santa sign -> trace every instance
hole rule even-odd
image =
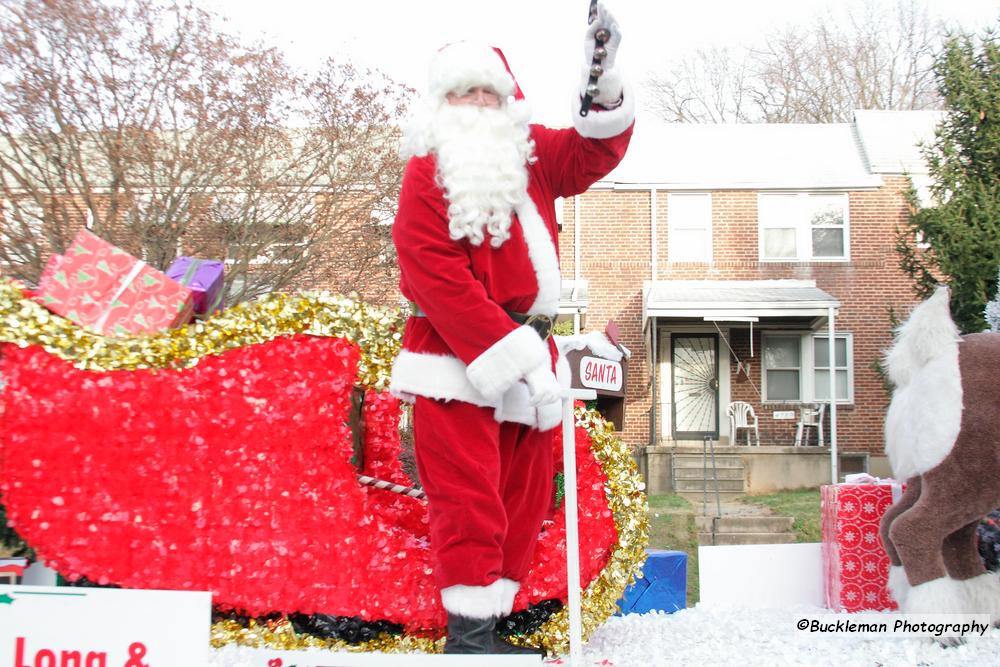
[[[622,390],[623,380],[623,372],[621,363],[606,359],[589,356],[582,356],[579,363],[578,376],[584,387],[618,392]]]

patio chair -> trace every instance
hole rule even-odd
[[[815,429],[817,434],[817,445],[822,447],[824,444],[823,421],[825,409],[825,404],[806,404],[799,408],[799,413],[800,417],[797,425],[794,446],[808,445],[809,439],[808,429]]]
[[[753,408],[749,403],[742,401],[735,401],[730,403],[727,409],[727,414],[730,421],[730,436],[732,444],[738,444],[738,429],[742,429],[746,430],[746,436],[747,446],[751,446],[751,442],[750,431],[752,430],[756,440],[756,446],[760,447],[760,440],[757,416]]]

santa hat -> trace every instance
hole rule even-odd
[[[429,93],[434,99],[443,101],[448,93],[465,91],[474,87],[488,87],[504,98],[512,96],[519,101],[525,98],[511,72],[505,57],[499,48],[465,41],[448,44],[439,50],[431,61],[429,75]]]

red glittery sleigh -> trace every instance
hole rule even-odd
[[[35,311],[15,305],[0,331],[2,346],[0,373],[3,377],[0,491],[11,524],[51,567],[68,577],[137,588],[211,590],[217,605],[254,615],[272,612],[320,613],[402,623],[408,631],[440,631],[446,621],[431,571],[426,505],[420,500],[358,484],[351,461],[350,390],[358,381],[359,346],[342,337],[291,334],[201,357],[191,368],[83,371],[39,340],[25,345],[23,326],[11,326],[11,317],[32,318]],[[607,479],[585,428],[577,427],[582,577],[585,587],[607,566],[618,537],[605,489]],[[410,485],[398,459],[400,402],[386,393],[368,390],[365,403],[365,474]],[[515,603],[515,611],[548,598],[566,598],[564,513],[560,507],[543,530],[530,574]],[[178,339],[196,335],[191,327],[163,334]],[[263,304],[246,309],[249,320],[268,309]],[[72,324],[61,320],[62,331],[74,331]]]

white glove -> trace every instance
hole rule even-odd
[[[596,43],[595,36],[598,30],[607,29],[610,33],[610,37],[603,46],[607,53],[604,59],[600,62],[603,72],[597,80],[597,85],[600,92],[593,99],[594,103],[606,106],[614,106],[621,100],[623,89],[623,83],[619,74],[614,70],[616,57],[622,34],[620,29],[612,14],[604,7],[603,3],[598,3],[596,17],[586,30],[584,45],[584,65],[582,70],[581,95],[585,95],[590,76]]]
[[[524,380],[528,387],[531,404],[536,407],[561,400],[562,396],[562,389],[552,371],[544,364],[525,374]]]

